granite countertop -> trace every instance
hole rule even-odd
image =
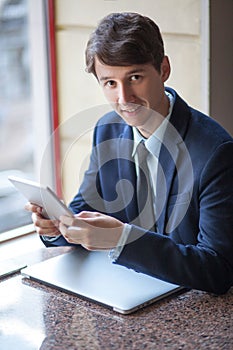
[[[227,294],[217,297],[204,292],[193,290],[167,298],[134,313],[130,315],[121,315],[100,305],[76,297],[27,279],[16,273],[12,276],[3,278],[0,284],[0,349],[7,350],[13,349],[22,350],[44,349],[42,350],[59,349],[75,350],[80,349],[180,349],[233,349],[233,287]],[[38,252],[38,256],[34,254],[32,261],[37,262],[67,251],[63,249],[51,248],[43,249]]]

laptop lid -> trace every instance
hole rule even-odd
[[[21,271],[22,275],[62,290],[88,299],[102,304],[111,308],[118,313],[128,314],[182,289],[182,288],[176,285],[162,281],[144,274],[138,273],[125,267],[112,263],[108,256],[108,252],[98,251],[87,251],[81,247],[69,253],[49,259],[45,261],[26,268]]]

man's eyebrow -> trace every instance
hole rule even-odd
[[[134,69],[126,73],[126,76],[130,76],[131,75],[145,72],[145,69],[141,68],[137,68],[139,69]],[[113,80],[116,78],[109,76],[103,76],[99,78],[99,81]]]
[[[104,77],[101,77],[97,80],[101,81],[111,80],[115,79],[107,76],[103,76]]]
[[[128,72],[127,73],[126,75],[130,75],[134,74],[141,73],[145,72],[145,69],[141,68],[137,68],[139,69],[135,69]]]

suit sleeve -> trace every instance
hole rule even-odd
[[[187,238],[185,244],[176,241],[175,234],[172,233],[168,236],[159,233],[145,232],[136,226],[132,226],[128,244],[126,244],[116,263],[126,266],[135,270],[188,288],[192,288],[202,290],[216,294],[224,294],[233,284],[233,167],[233,142],[226,142],[217,148],[202,170],[198,185],[198,193],[199,203],[198,210],[193,212],[199,219],[199,232],[195,233],[193,231],[192,225],[185,221],[186,225],[182,227],[183,233]],[[188,238],[193,236],[196,235],[196,243],[190,238],[190,243]]]

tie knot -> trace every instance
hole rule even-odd
[[[146,161],[147,157],[149,153],[148,149],[146,148],[145,143],[146,142],[142,141],[138,144],[137,151],[138,159],[138,163],[141,164],[145,161]]]

